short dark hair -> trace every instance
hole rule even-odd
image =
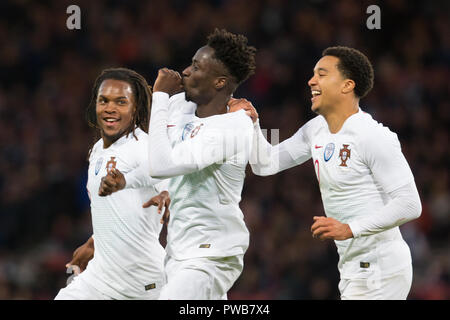
[[[95,81],[92,91],[91,99],[86,111],[86,119],[90,127],[98,128],[96,110],[96,104],[98,92],[100,86],[104,80],[112,79],[127,82],[131,87],[135,99],[136,111],[133,116],[132,123],[125,133],[127,135],[131,133],[137,139],[135,135],[135,127],[141,128],[144,132],[148,132],[150,109],[152,94],[151,88],[143,76],[130,69],[124,68],[110,68],[102,71]]]
[[[322,56],[333,56],[338,58],[339,62],[337,66],[339,70],[343,75],[345,77],[354,81],[355,83],[355,87],[354,92],[357,97],[362,98],[372,89],[374,81],[374,73],[373,68],[368,58],[361,52],[353,48],[341,46],[336,46],[334,47],[329,47],[322,52]]]
[[[231,33],[224,29],[219,30],[217,27],[214,32],[207,37],[208,42],[207,45],[213,48],[215,52],[215,58],[222,62],[237,82],[239,84],[246,80],[255,72],[256,64],[255,60],[256,48],[252,46],[248,46],[248,39],[243,35]]]

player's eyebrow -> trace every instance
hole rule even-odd
[[[119,96],[115,97],[107,96],[100,94],[99,96],[98,94],[98,99],[102,98],[105,99],[116,99],[114,100],[121,99],[129,99],[125,96]]]
[[[328,72],[328,69],[321,67],[320,67],[316,69],[313,69],[313,72],[317,71],[318,72],[322,71],[327,72]]]

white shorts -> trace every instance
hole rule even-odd
[[[410,290],[412,282],[412,266],[410,266],[397,273],[384,277],[371,277],[367,279],[341,279],[339,283],[339,288],[342,300],[406,300]]]
[[[243,269],[243,255],[220,258],[195,258],[183,260],[178,260],[166,255],[165,265],[166,285],[162,288],[159,300],[226,300],[228,291],[240,275]]]
[[[55,298],[55,300],[110,300],[117,299],[117,297],[113,298],[103,293],[88,283],[84,276],[82,272],[80,275],[75,277],[66,287],[61,289]],[[161,289],[162,288],[155,288],[146,292],[142,296],[131,298],[124,295],[118,299],[125,300],[154,300],[158,299]]]

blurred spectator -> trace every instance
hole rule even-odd
[[[343,0],[339,1],[312,0],[308,1],[270,0],[258,1],[215,0],[207,1],[166,0],[150,1],[40,1],[0,1],[0,299],[52,299],[67,280],[64,267],[73,251],[91,235],[89,204],[85,189],[86,182],[87,150],[93,142],[93,133],[83,118],[95,77],[106,67],[126,66],[140,72],[152,83],[159,67],[168,66],[180,71],[189,64],[196,48],[205,43],[205,36],[218,27],[245,34],[258,49],[257,72],[235,95],[251,100],[261,114],[261,128],[278,129],[280,142],[289,137],[303,124],[314,116],[310,110],[308,80],[323,49],[337,44],[355,47],[367,54],[375,67],[375,88],[361,103],[361,107],[398,134],[405,155],[413,171],[423,204],[422,218],[402,226],[403,235],[413,251],[414,278],[409,299],[450,299],[450,215],[448,129],[450,125],[449,73],[450,51],[449,1],[411,2],[403,0],[377,1],[381,9],[381,30],[368,30],[366,9],[372,1]],[[257,177],[248,172],[241,204],[251,235],[243,273],[230,292],[229,299],[339,299],[337,256],[334,243],[313,240],[309,232],[313,215],[324,215],[317,181],[311,163],[271,177]],[[68,30],[66,8],[75,3],[81,8],[81,30]]]

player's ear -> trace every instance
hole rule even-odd
[[[355,88],[355,83],[354,81],[350,79],[345,79],[342,88],[342,93],[346,94],[352,92]]]
[[[228,82],[228,78],[224,76],[220,76],[222,77],[217,77],[214,82],[214,85],[216,90],[220,90],[224,88],[227,84]]]

